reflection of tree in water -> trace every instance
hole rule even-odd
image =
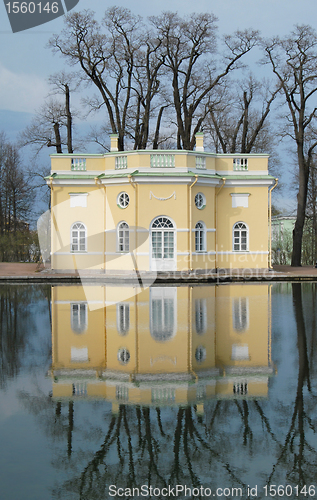
[[[34,302],[46,296],[49,303],[50,287],[23,286],[7,285],[0,285],[0,388],[4,387],[9,379],[17,376],[21,368],[24,361],[23,357],[30,335],[35,333],[35,328],[34,317],[30,310],[30,305]]]
[[[296,395],[294,402],[292,416],[286,436],[277,460],[268,479],[268,484],[272,483],[280,469],[284,467],[286,479],[295,485],[297,484],[301,486],[313,484],[315,479],[315,467],[317,455],[317,449],[313,446],[314,440],[310,439],[317,431],[317,420],[311,416],[316,408],[317,395],[312,395],[309,356],[312,360],[313,350],[308,351],[306,327],[303,310],[303,302],[302,293],[305,289],[301,283],[292,283],[293,304],[297,330],[298,368]],[[313,328],[311,338],[316,340],[316,318],[314,317],[311,324]],[[312,284],[311,289],[312,297],[316,299],[316,284]],[[308,413],[305,409],[305,396],[307,396],[308,404],[311,406]],[[315,305],[313,299],[313,312],[315,312]],[[307,299],[306,293],[304,298]]]
[[[312,393],[310,361],[312,355],[306,338],[310,338],[310,347],[316,332],[309,333],[304,320],[302,290],[301,284],[294,284],[292,288],[294,311],[297,329],[297,350],[298,370],[294,394],[290,393],[286,401],[277,399],[270,402],[242,397],[205,401],[203,417],[193,406],[174,408],[153,408],[120,404],[116,413],[111,413],[109,402],[88,403],[94,407],[86,421],[80,417],[82,403],[74,401],[57,402],[43,394],[36,398],[26,393],[21,394],[24,403],[55,441],[60,443],[53,464],[67,475],[68,480],[62,480],[53,493],[53,499],[71,498],[83,500],[107,498],[107,488],[111,484],[126,488],[140,487],[143,483],[161,487],[171,484],[185,484],[197,487],[204,484],[213,490],[219,487],[242,487],[244,491],[250,480],[251,470],[254,483],[260,487],[266,484],[313,484],[317,457],[314,434],[317,429],[315,414],[317,400]],[[97,426],[95,419],[97,413],[104,416]],[[314,328],[315,320],[309,319],[309,329]],[[312,298],[317,289],[312,286]],[[307,293],[306,289],[305,308],[307,304]]]
[[[79,463],[83,456],[82,450],[76,453],[72,457],[74,469],[79,470],[77,474],[60,489],[55,491],[55,497],[62,498],[66,492],[73,492],[74,498],[87,499],[103,499],[107,493],[107,486],[113,484],[123,488],[134,488],[144,484],[162,488],[168,485],[187,484],[197,488],[204,483],[209,485],[213,481],[210,477],[210,471],[214,463],[222,469],[230,484],[246,487],[227,461],[223,459],[220,451],[213,444],[213,440],[206,433],[206,426],[203,420],[197,415],[193,407],[166,410],[170,413],[168,420],[162,421],[161,409],[126,405],[121,404],[116,414],[112,414],[102,443],[81,470]]]
[[[299,465],[307,467],[307,458],[311,460],[311,473],[316,459],[316,454],[312,447],[308,449],[310,456],[305,458],[300,444],[295,446],[296,432],[302,433],[304,443],[306,433],[302,430],[301,407],[296,396],[293,416],[280,428],[273,431],[278,416],[269,410],[266,402],[251,400],[212,401],[206,404],[204,417],[200,416],[193,407],[168,408],[162,409],[120,404],[117,412],[112,414],[108,403],[99,402],[92,413],[105,415],[99,427],[80,417],[80,402],[57,402],[44,394],[35,397],[21,392],[21,398],[30,412],[38,416],[40,422],[55,444],[59,443],[53,465],[62,472],[67,472],[68,479],[54,489],[53,498],[60,499],[71,498],[85,500],[106,498],[109,485],[114,483],[117,487],[128,488],[139,487],[143,484],[161,487],[171,484],[186,484],[196,488],[202,485],[215,489],[224,486],[245,488],[249,482],[246,478],[251,467],[255,483],[279,482],[285,473],[289,481],[299,484],[301,478],[293,474],[298,472]],[[252,461],[267,456],[269,472],[252,466]],[[298,419],[297,430],[295,424],[295,414]],[[313,424],[305,414],[308,423]]]

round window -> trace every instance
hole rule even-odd
[[[130,353],[127,349],[123,348],[118,350],[118,359],[121,364],[126,364],[129,362],[130,358]]]
[[[202,193],[197,193],[195,197],[195,205],[198,209],[202,210],[201,209],[205,208],[206,204],[206,200],[204,194]]]
[[[195,354],[195,358],[198,363],[201,363],[205,361],[206,357],[206,348],[202,346],[198,346],[196,349]]]
[[[129,205],[129,196],[126,192],[122,192],[118,195],[117,202],[117,203],[119,207],[124,209],[125,208]]]

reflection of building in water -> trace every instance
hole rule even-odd
[[[270,350],[270,285],[250,285],[245,284],[197,287],[152,287],[137,293],[134,287],[94,286],[52,287],[52,354],[53,396],[57,398],[83,396],[108,399],[113,402],[128,402],[138,404],[173,404],[198,403],[213,397],[259,397],[268,395],[268,376],[272,372]]]

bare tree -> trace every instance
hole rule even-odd
[[[21,133],[20,140],[20,144],[23,146],[32,145],[35,149],[36,153],[38,153],[45,147],[56,147],[56,153],[62,153],[62,147],[67,144],[67,139],[62,130],[66,125],[66,121],[67,119],[64,105],[56,99],[50,98],[44,103],[34,117],[30,125]]]
[[[28,252],[29,246],[32,242],[33,236],[29,230],[29,219],[31,215],[32,204],[32,200],[34,192],[32,184],[29,181],[28,175],[26,175],[21,163],[18,147],[8,141],[3,133],[0,133],[0,259],[10,261],[17,259],[21,259],[28,258]]]
[[[160,51],[161,41],[154,37],[150,30],[146,29],[140,16],[134,15],[130,10],[117,7],[108,8],[101,25],[94,19],[94,12],[86,11],[69,15],[66,19],[66,27],[59,35],[55,35],[50,41],[50,46],[61,53],[73,65],[79,65],[87,81],[92,82],[98,89],[98,97],[93,97],[85,101],[91,110],[99,110],[102,106],[106,107],[111,132],[118,134],[119,150],[123,150],[125,135],[133,141],[134,149],[145,148],[149,138],[152,102],[158,94],[160,87],[164,57]],[[156,128],[159,126],[163,110],[166,106],[160,107]]]
[[[177,126],[177,147],[192,150],[195,144],[195,135],[199,130],[209,111],[208,105],[211,94],[230,72],[237,67],[240,59],[258,43],[258,32],[250,30],[238,31],[232,35],[224,37],[223,59],[219,62],[216,50],[216,17],[209,13],[193,14],[187,18],[181,18],[177,13],[166,12],[159,16],[150,18],[156,30],[164,48],[165,59],[164,63],[171,75],[172,85],[173,104],[175,109]]]
[[[69,154],[73,153],[73,141],[72,137],[73,133],[73,118],[70,105],[70,95],[78,89],[80,81],[76,75],[68,73],[61,71],[61,72],[54,74],[50,76],[49,81],[52,87],[52,94],[61,94],[65,99],[65,116],[66,120],[67,140],[67,150]]]
[[[317,145],[316,135],[314,129],[317,112],[317,108],[315,104],[315,96],[317,89],[317,33],[308,25],[297,25],[287,38],[275,38],[265,43],[266,60],[270,65],[281,87],[287,109],[284,116],[285,128],[285,134],[295,140],[299,173],[299,180],[297,200],[297,216],[293,234],[293,243],[292,266],[301,266],[302,241],[305,218],[309,176],[312,163],[313,152]]]
[[[26,222],[26,218],[30,215],[31,206],[32,186],[29,185],[28,180],[22,169],[18,148],[11,143],[7,142],[3,147],[3,152],[4,156],[1,168],[1,212],[0,214],[2,233],[15,232],[21,228],[22,221]]]
[[[232,153],[271,152],[274,141],[274,133],[268,120],[268,116],[273,102],[279,92],[279,88],[271,89],[268,82],[259,82],[250,74],[248,78],[242,78],[241,82],[232,81],[228,81],[226,85],[220,86],[213,102],[210,106],[210,112],[204,129],[210,132],[216,151],[220,151],[224,153]]]

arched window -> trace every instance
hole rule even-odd
[[[172,339],[176,333],[177,327],[177,289],[173,287],[169,288],[154,287],[150,289],[150,335],[158,342],[165,342]]]
[[[121,335],[125,335],[128,333],[130,326],[130,307],[128,303],[118,303],[117,306],[117,329],[119,334]]]
[[[75,303],[71,304],[71,326],[72,330],[76,333],[82,333],[87,330],[88,323],[87,310],[87,303]]]
[[[195,226],[195,251],[197,252],[201,252],[206,251],[206,230],[205,225],[203,222],[199,221]]]
[[[163,216],[155,219],[152,224],[152,228],[159,228],[174,229],[174,227],[173,222],[168,218]]]
[[[85,252],[87,249],[87,232],[86,228],[84,224],[80,222],[77,222],[72,225],[71,230],[71,251],[74,252]]]
[[[242,332],[246,331],[249,327],[249,308],[248,301],[247,297],[235,297],[233,300],[232,308],[233,328],[238,332]]]
[[[248,229],[245,223],[241,222],[237,222],[233,227],[233,251],[248,251]]]
[[[174,227],[173,222],[168,218],[163,216],[155,219],[152,224],[152,257],[158,259],[174,259]]]
[[[119,223],[117,230],[117,248],[119,252],[129,252],[129,226],[126,222],[122,221],[124,222]]]
[[[195,299],[195,325],[197,334],[201,335],[205,333],[207,329],[207,304],[206,299],[199,298],[201,299]]]

